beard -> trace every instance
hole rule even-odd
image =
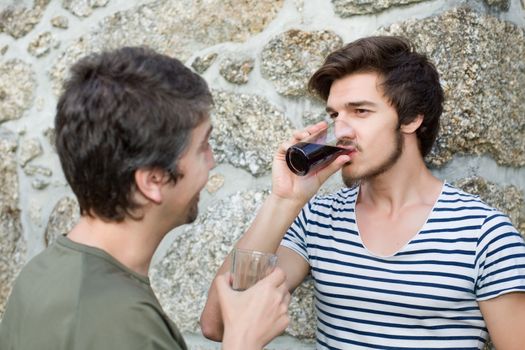
[[[200,197],[199,193],[192,198],[192,199],[189,205],[189,207],[188,211],[186,215],[186,221],[185,219],[186,224],[193,223],[196,219],[198,215],[198,205]]]
[[[346,187],[353,187],[357,183],[364,180],[368,180],[378,176],[389,170],[396,163],[400,157],[402,153],[403,147],[403,136],[399,128],[396,131],[395,139],[395,143],[394,147],[391,152],[386,159],[386,160],[377,166],[369,170],[362,174],[357,174],[357,176],[347,175],[345,176],[342,172],[342,180]]]

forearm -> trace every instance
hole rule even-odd
[[[304,203],[298,203],[294,201],[280,198],[271,194],[265,201],[262,207],[248,230],[237,243],[236,246],[241,248],[275,253],[286,231],[300,211]],[[204,309],[201,315],[200,323],[202,331],[205,337],[215,341],[221,341],[223,336],[224,328],[215,282],[215,279],[212,283],[208,293],[208,298]],[[229,271],[231,263],[231,257],[229,254],[215,275],[221,275]]]
[[[301,210],[305,203],[295,201],[281,198],[271,193],[267,198],[250,227],[237,243],[235,247],[273,253],[276,252],[284,235]]]

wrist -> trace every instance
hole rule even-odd
[[[224,334],[223,340],[221,348],[223,350],[262,350],[263,346],[255,343],[255,339],[250,339],[250,336],[242,332],[238,332],[232,331],[233,332],[226,331]]]
[[[267,199],[268,203],[273,207],[279,210],[292,211],[297,213],[305,206],[308,201],[308,199],[289,198],[283,197],[277,194],[272,191]]]

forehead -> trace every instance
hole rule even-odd
[[[372,101],[377,103],[383,99],[383,92],[380,84],[381,82],[380,77],[377,73],[371,72],[363,72],[361,73],[355,73],[344,77],[333,82],[331,86],[327,102],[328,107],[329,106],[334,103],[341,102],[340,100],[344,100],[344,103],[358,101]]]
[[[191,135],[191,143],[194,144],[198,144],[202,142],[204,140],[206,140],[210,133],[212,128],[211,121],[209,117],[207,117],[193,129],[192,128]]]

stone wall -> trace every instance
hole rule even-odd
[[[427,161],[436,175],[479,195],[508,214],[521,232],[525,230],[525,0],[449,0],[445,1],[403,0],[360,1],[356,0],[213,0],[204,1],[172,0],[157,1],[135,0],[2,0],[0,8],[0,315],[13,280],[23,263],[46,247],[59,234],[67,231],[78,217],[77,205],[63,177],[53,146],[53,118],[57,97],[68,68],[76,59],[89,52],[126,45],[147,45],[161,52],[178,57],[208,80],[215,99],[213,145],[218,163],[202,196],[199,219],[193,224],[176,230],[165,238],[156,254],[151,275],[154,287],[167,311],[185,334],[191,349],[218,349],[219,345],[206,341],[200,336],[197,322],[211,278],[233,243],[245,230],[268,191],[270,184],[270,161],[275,148],[293,129],[323,118],[323,105],[305,94],[305,82],[329,52],[354,39],[377,33],[400,34],[408,37],[435,62],[441,74],[446,100],[440,139]],[[292,322],[287,333],[270,344],[269,349],[311,349],[315,328],[311,283],[306,281],[295,294],[291,306]],[[340,185],[335,175],[322,191],[328,191]]]

